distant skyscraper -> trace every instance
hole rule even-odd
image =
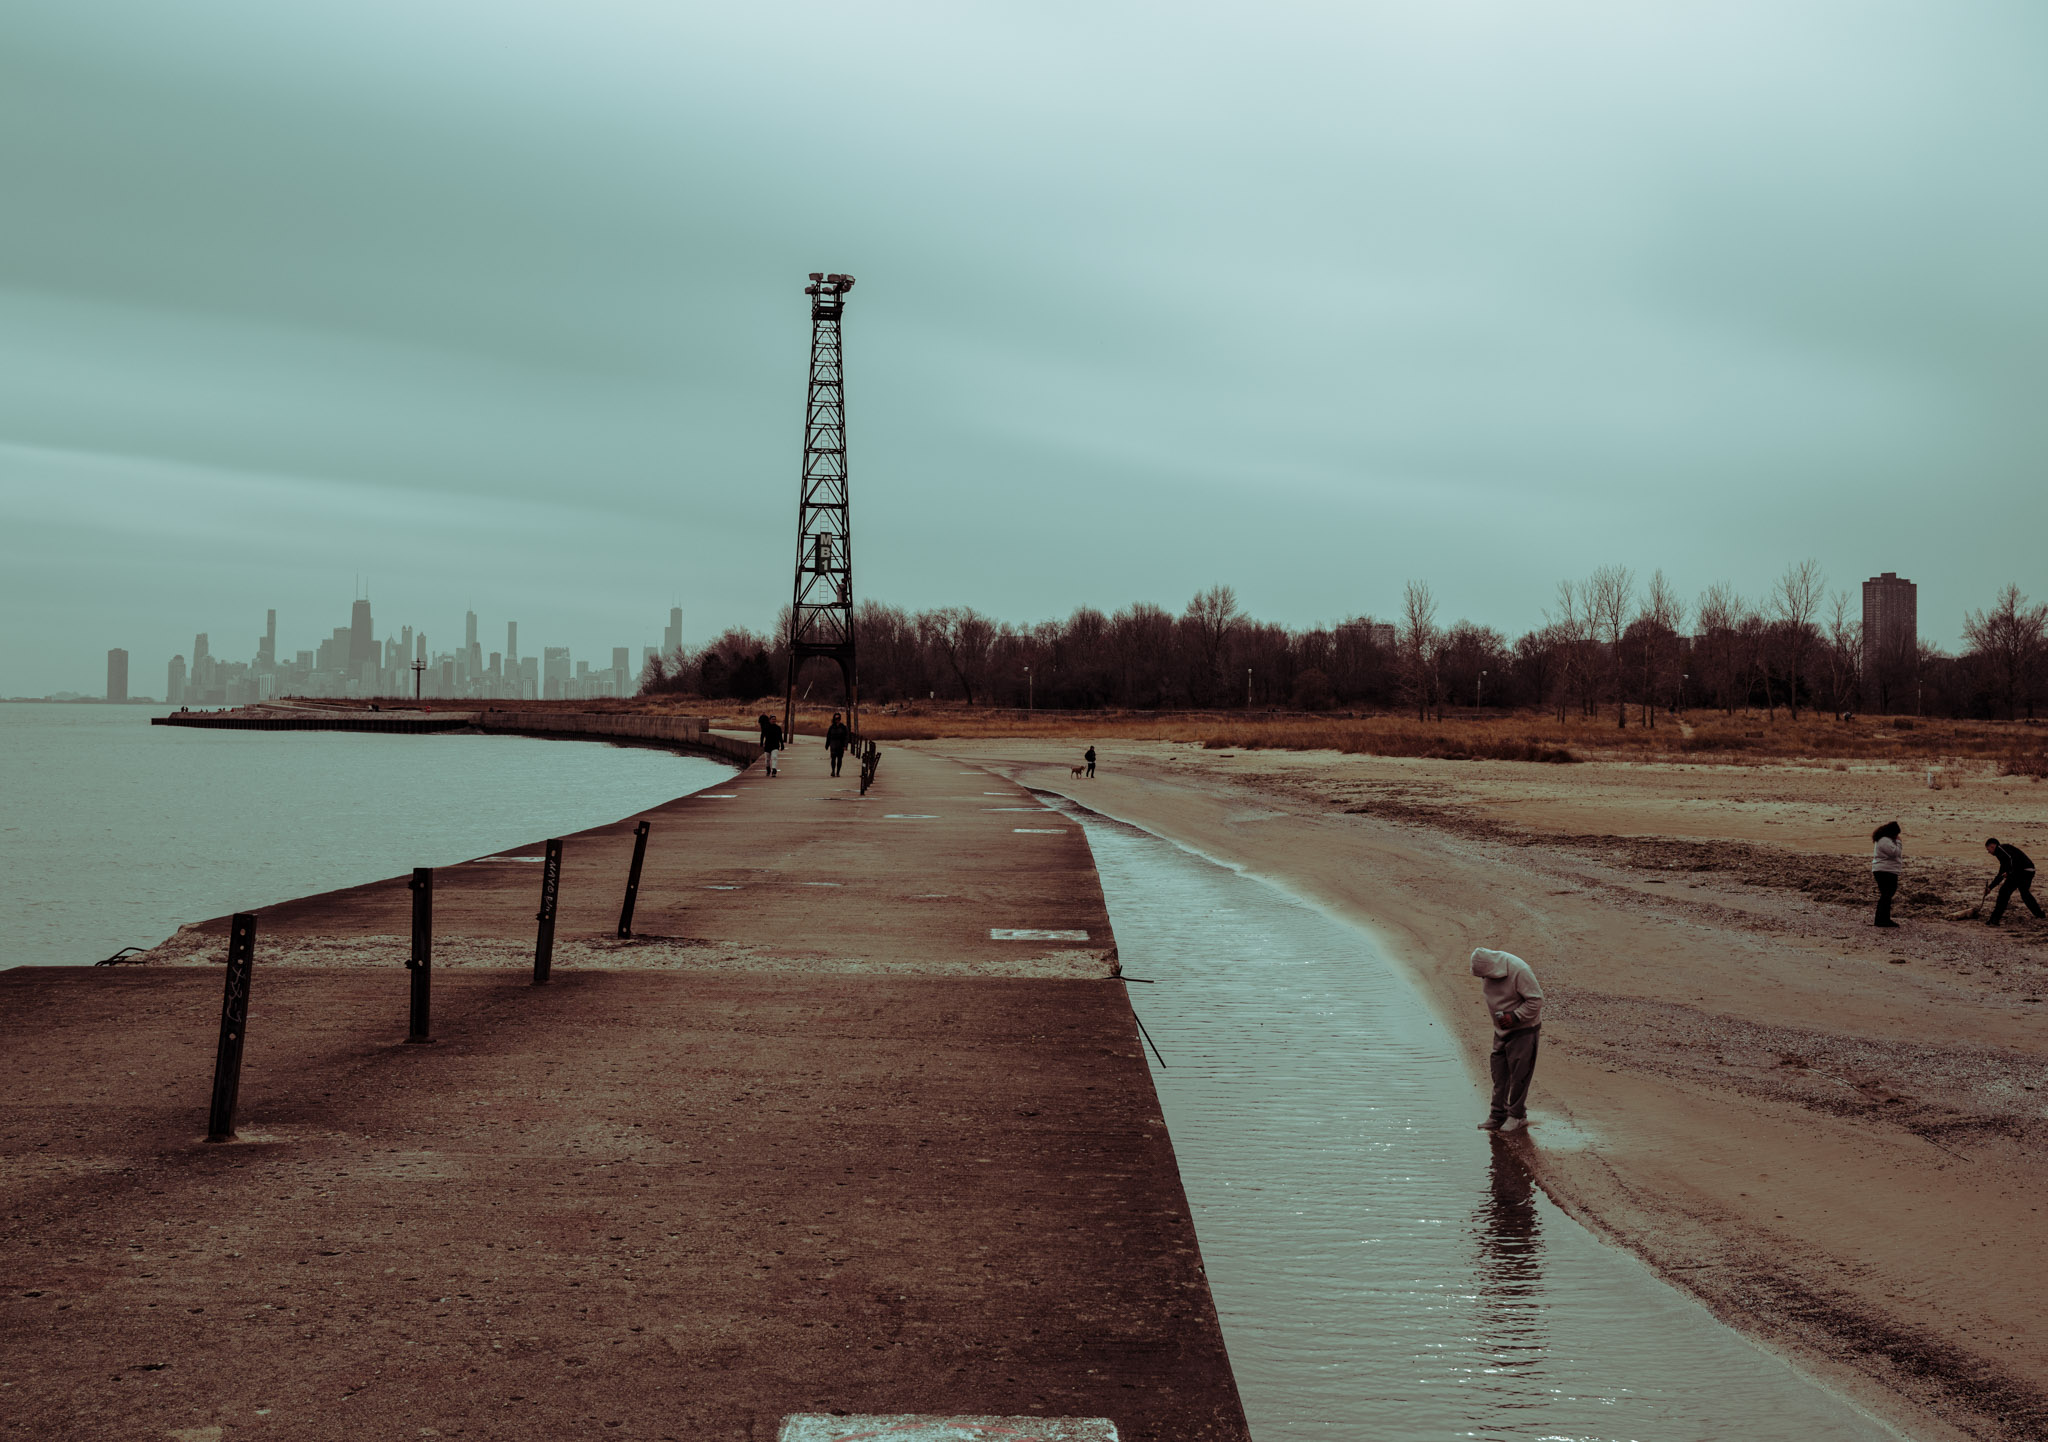
[[[665,655],[674,653],[682,644],[682,612],[680,607],[673,607],[670,612],[669,623],[665,629],[662,649]]]
[[[562,699],[568,695],[571,676],[571,653],[568,647],[543,647],[542,698],[547,699]]]
[[[472,609],[466,612],[465,627],[465,648],[475,648],[478,644],[478,616]]]
[[[1912,683],[1917,671],[1918,649],[1917,622],[1917,585],[1889,571],[1862,583],[1863,613],[1862,637],[1865,705],[1884,713],[1907,706]]]
[[[275,648],[277,611],[273,608],[267,610],[265,634],[259,644],[258,660],[260,666],[266,669],[275,666]]]
[[[508,667],[515,667],[519,654],[517,644],[517,621],[507,621],[507,643],[505,653]]]
[[[186,663],[183,655],[176,655],[169,661],[165,704],[174,706],[183,704],[185,700],[186,682]]]
[[[346,672],[352,678],[359,676],[365,663],[374,664],[377,655],[370,601],[364,598],[354,601],[350,628]]]
[[[107,652],[107,700],[111,702],[125,702],[128,697],[128,669],[129,653],[124,649],[115,648]]]
[[[633,690],[629,647],[614,647],[612,654],[612,668],[615,680],[615,694],[622,696],[631,695]]]

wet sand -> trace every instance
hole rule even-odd
[[[1068,747],[1002,741],[928,743],[1267,877],[1374,930],[1466,1046],[1474,1121],[1483,1110],[1484,1018],[1465,964],[1472,944],[1506,945],[1535,964],[1551,997],[1528,1157],[1540,1184],[1571,1212],[1630,1248],[1734,1324],[1772,1343],[1918,1437],[2048,1437],[2048,1323],[2043,1323],[2044,1098],[2048,1098],[2046,926],[2021,916],[1997,931],[1963,920],[1982,833],[2028,837],[2023,818],[2041,794],[2024,781],[1981,774],[1933,792],[1919,770],[1443,762],[1301,753],[1219,753],[1163,743],[1105,747],[1098,780],[1072,780]],[[1865,903],[1869,826],[1895,816],[1904,823],[1910,864],[1901,931],[1873,931]]]

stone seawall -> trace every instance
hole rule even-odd
[[[474,729],[488,733],[638,742],[671,746],[723,757],[745,767],[760,757],[761,749],[757,742],[713,732],[708,718],[697,716],[569,711],[543,712],[486,709],[475,716]]]
[[[565,710],[537,711],[504,709],[371,711],[358,708],[286,703],[265,703],[215,712],[179,712],[152,719],[152,724],[206,729],[332,731],[405,734],[473,732],[628,742],[666,746],[729,760],[744,768],[760,757],[760,745],[738,736],[714,733],[707,717],[666,714]]]

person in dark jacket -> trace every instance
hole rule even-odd
[[[1898,925],[1891,917],[1891,906],[1900,881],[1903,863],[1900,825],[1896,820],[1880,825],[1872,834],[1873,848],[1871,868],[1878,895],[1874,925],[1881,928],[1893,928]]]
[[[834,777],[840,776],[843,758],[851,739],[851,733],[840,713],[835,712],[824,737],[830,760],[830,774]]]
[[[1988,838],[1985,844],[1986,850],[1999,864],[1999,872],[1985,885],[1984,894],[1988,896],[1995,886],[1998,890],[1998,895],[1987,921],[1992,925],[1998,925],[2012,896],[2016,891],[2034,918],[2044,918],[2043,909],[2033,896],[2031,891],[2036,869],[2028,855],[2015,845]]]
[[[1086,764],[1086,776],[1092,779],[1095,775],[1097,756],[1095,749],[1092,745],[1084,753],[1084,760]]]
[[[757,716],[765,763],[764,771],[766,776],[772,777],[778,774],[777,757],[783,744],[784,736],[781,726],[764,713]]]

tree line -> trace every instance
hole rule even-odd
[[[1953,655],[1910,638],[1888,648],[1865,644],[1859,603],[1829,587],[1818,563],[1793,563],[1763,596],[1746,596],[1720,583],[1687,601],[1658,570],[1644,579],[1616,564],[1559,584],[1541,625],[1510,641],[1502,632],[1464,620],[1443,624],[1432,588],[1411,581],[1396,618],[1356,617],[1328,626],[1289,628],[1248,616],[1228,585],[1204,589],[1177,612],[1142,602],[1109,613],[1083,606],[1064,619],[1017,626],[960,606],[912,612],[874,600],[858,606],[855,619],[863,703],[942,699],[976,706],[1062,709],[1406,709],[1426,719],[1452,708],[1532,708],[1650,728],[1680,708],[1785,713],[1866,711],[1955,716],[2032,716],[2048,675],[2048,611],[2009,584],[1988,608],[1965,616],[1962,653]],[[733,627],[703,647],[679,649],[649,659],[641,693],[751,699],[781,693],[787,665],[787,608],[772,635]],[[839,696],[836,666],[814,660],[799,678],[799,689],[827,702]]]

